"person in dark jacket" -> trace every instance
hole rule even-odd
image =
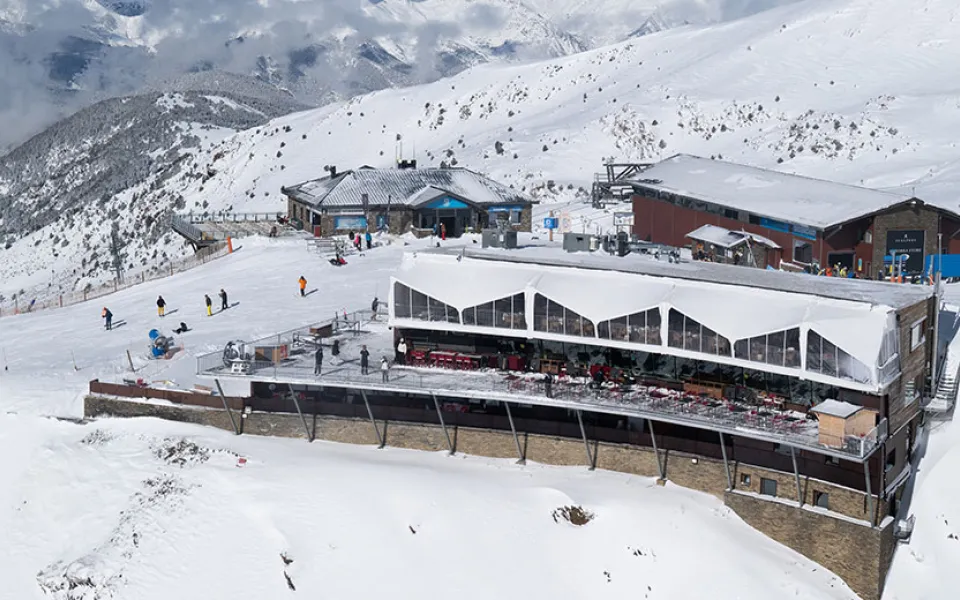
[[[371,303],[371,307],[372,315],[371,320],[377,320],[377,316],[379,305],[379,300],[376,296]]]
[[[205,304],[208,316],[212,316],[212,301],[209,295],[205,295]]]
[[[315,354],[315,369],[314,374],[319,376],[321,374],[323,358],[323,353],[322,346],[318,345],[317,350]]]
[[[157,302],[158,312],[158,316],[163,317],[165,314],[165,301],[162,296],[158,296]]]
[[[227,294],[222,287],[219,294],[221,301],[221,309],[225,311],[228,307],[228,299]]]
[[[367,349],[366,345],[363,345],[360,354],[360,359],[361,375],[368,375],[369,363],[369,352]]]
[[[112,313],[107,307],[103,307],[102,316],[105,320],[105,326],[106,330],[112,330]]]

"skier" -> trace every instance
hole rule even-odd
[[[331,354],[335,357],[338,357],[340,352],[340,344],[339,340],[335,339],[332,344]]]
[[[382,382],[387,383],[389,380],[389,364],[385,356],[381,358],[381,364],[380,368],[382,376]]]
[[[369,363],[369,352],[367,349],[366,345],[363,345],[360,352],[360,359],[361,375],[368,375]]]
[[[102,311],[102,316],[105,320],[105,326],[106,330],[112,330],[112,312],[105,306]]]
[[[407,350],[407,346],[405,342],[404,338],[401,337],[396,349],[396,362],[401,365],[405,365],[405,357]]]
[[[303,297],[305,296],[305,288],[307,284],[307,281],[304,276],[301,275],[298,281],[299,285],[300,292],[300,296]]]
[[[372,236],[371,234],[368,230],[365,235],[366,247],[368,251],[372,248]]]
[[[322,346],[318,345],[317,350],[315,354],[315,367],[314,374],[318,376],[321,374],[323,358],[323,353]]]
[[[181,334],[186,332],[190,330],[189,329],[185,322],[180,322],[179,327],[175,329],[174,328],[174,333]]]
[[[358,231],[355,236],[354,243],[355,246],[358,251],[362,251],[362,241],[360,232]]]
[[[437,237],[438,233],[438,225],[435,221],[432,227],[432,233],[433,237]]]
[[[228,309],[228,299],[227,294],[222,287],[219,294],[221,301],[221,309],[224,310]]]
[[[441,240],[445,241],[446,237],[446,227],[444,223],[441,223],[440,229],[441,235]]]
[[[211,299],[209,295],[205,295],[205,303],[208,316],[212,316],[212,303]]]
[[[378,311],[379,305],[379,301],[376,296],[371,303],[371,309],[372,315],[371,320],[377,320]]]
[[[165,301],[162,296],[158,296],[157,302],[158,312],[158,316],[163,317],[165,314]]]

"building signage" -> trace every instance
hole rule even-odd
[[[903,269],[905,273],[921,273],[924,265],[924,250],[925,234],[924,230],[892,230],[887,232],[886,251],[887,256],[906,254],[910,256],[903,263]]]
[[[468,205],[464,202],[447,196],[433,201],[428,204],[426,208],[433,209],[461,209],[468,208]]]
[[[790,233],[790,226],[786,223],[766,218],[760,218],[760,225],[769,229],[786,233]]]
[[[568,211],[562,211],[560,218],[560,229],[559,227],[561,233],[568,233],[572,232],[573,226],[573,221]]]
[[[792,231],[794,236],[803,238],[811,240],[816,240],[817,236],[817,232],[815,229],[799,225],[792,225]]]
[[[509,206],[493,206],[488,208],[487,210],[489,213],[504,212],[519,212],[523,210],[523,206],[519,205],[513,205]]]
[[[544,220],[544,228],[550,230],[558,229],[559,225],[559,219],[555,217],[545,217]]]
[[[631,212],[616,212],[613,216],[614,221],[614,226],[617,227],[623,226],[626,227],[632,227],[634,224],[634,214]]]
[[[367,227],[367,219],[363,216],[357,215],[359,216],[340,216],[334,217],[334,228],[337,230],[365,230]]]

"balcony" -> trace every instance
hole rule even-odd
[[[821,443],[818,421],[811,416],[769,404],[732,401],[650,385],[619,385],[611,383],[595,386],[584,378],[555,379],[548,385],[542,375],[493,369],[451,369],[432,366],[392,366],[385,382],[380,372],[380,357],[393,358],[393,338],[384,321],[370,321],[370,314],[355,313],[250,342],[234,343],[231,348],[198,356],[198,376],[370,391],[441,396],[447,398],[508,402],[604,413],[670,423],[780,444],[856,462],[865,461],[886,437],[886,419],[866,435],[849,435],[826,444]],[[362,375],[359,363],[360,345],[366,345],[371,357],[369,375]],[[323,343],[325,358],[321,376],[314,375],[314,355],[319,342]],[[340,356],[332,356],[331,345],[334,339],[339,342]]]

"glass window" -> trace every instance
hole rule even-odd
[[[812,330],[808,332],[807,355],[807,370],[862,383],[869,383],[872,379],[872,370],[863,363]]]
[[[510,297],[499,299],[494,302],[494,326],[501,328],[511,328],[512,302]]]
[[[439,301],[431,297],[428,297],[429,316],[431,321],[447,321],[446,310],[446,305]]]
[[[772,479],[761,478],[760,483],[760,494],[764,495],[773,496],[777,496],[777,481]]]
[[[463,310],[462,313],[462,321],[464,325],[476,325],[476,307],[471,307]]]
[[[668,317],[668,345],[671,347],[680,348],[684,348],[684,315],[678,311],[670,309]]]
[[[598,337],[602,339],[611,339],[610,334],[610,321],[602,321],[598,323]]]
[[[798,369],[801,365],[800,354],[800,333],[799,328],[787,330],[785,337],[785,343],[784,366]]]
[[[653,345],[661,345],[661,334],[660,330],[661,326],[661,317],[659,308],[654,308],[646,311],[646,343]]]
[[[401,283],[396,282],[394,289],[394,312],[396,318],[411,318],[411,289]]]
[[[581,337],[596,337],[596,329],[594,323],[575,312],[566,308],[559,304],[548,299],[540,294],[536,294],[534,299],[535,309],[535,330]]]
[[[717,355],[730,355],[730,344],[729,340],[672,308],[668,317],[668,325],[669,345],[691,351]]]
[[[512,310],[511,321],[513,329],[526,329],[525,310],[525,295],[522,293],[512,296]]]
[[[829,509],[829,495],[827,492],[823,492],[815,490],[813,495],[814,501],[814,505],[821,508]]]
[[[411,315],[413,319],[424,320],[424,321],[429,320],[428,301],[428,297],[417,290],[411,290]]]
[[[477,326],[488,327],[494,327],[494,309],[492,301],[476,307],[476,322]]]

